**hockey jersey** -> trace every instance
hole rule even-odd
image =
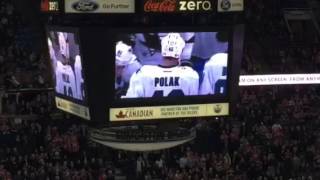
[[[82,75],[82,68],[81,59],[79,55],[77,55],[75,59],[75,63],[74,68],[75,73],[76,87],[77,87],[76,94],[77,99],[82,100],[83,100],[84,96],[84,81]]]
[[[75,76],[71,66],[69,65],[64,65],[59,62],[57,65],[56,74],[56,91],[61,94],[71,97],[76,98],[77,95],[75,94],[77,93],[76,89],[76,85]]]
[[[60,62],[62,61],[57,60],[56,63],[55,69],[55,73],[56,87],[55,85],[56,92],[61,93],[63,93],[62,80],[61,76],[62,70],[64,65]]]
[[[60,53],[66,57],[68,59],[70,58],[69,49],[69,45],[67,41],[67,33],[64,33],[60,32],[59,34],[58,32],[58,36],[60,51]]]
[[[197,95],[199,86],[199,77],[196,71],[189,67],[184,66],[166,67],[150,65],[146,65],[132,75],[127,93],[125,98],[150,97],[169,97]]]
[[[134,60],[134,61],[124,67],[122,71],[121,76],[116,78],[115,83],[115,89],[117,90],[121,89],[123,90],[124,88],[126,92],[127,87],[129,84],[131,76],[138,70],[141,68],[141,64],[136,60]]]
[[[141,68],[141,64],[136,60],[131,63],[125,66],[122,72],[122,78],[125,83],[129,83],[130,79],[132,75],[133,74],[139,69]]]
[[[203,80],[200,87],[200,93],[201,95],[214,94],[225,94],[226,92],[227,71],[227,68],[228,54],[224,53],[218,53],[214,55],[206,62],[206,63],[204,67],[203,74]]]
[[[50,42],[50,43],[48,47],[49,49],[49,55],[52,62],[53,67],[56,68],[57,64],[57,59],[54,48],[53,47],[51,41]]]

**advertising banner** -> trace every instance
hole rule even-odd
[[[225,116],[229,115],[229,103],[216,103],[212,104],[204,104],[182,105],[161,106],[143,107],[138,107],[116,108],[110,108],[110,121],[119,121],[142,120],[160,119],[177,118],[197,117],[214,116]]]
[[[55,97],[56,105],[57,108],[70,113],[76,115],[85,119],[90,120],[90,117],[89,108],[86,107],[66,100],[58,97]]]
[[[61,1],[57,0],[41,0],[41,8],[40,6],[41,12],[47,13],[50,12],[58,12],[59,10],[60,4],[59,2]]]
[[[240,11],[244,11],[244,0],[218,0],[218,4],[217,8],[218,12],[227,12]]]
[[[146,13],[178,13],[187,12],[191,13],[204,12],[210,12],[214,11],[214,1],[210,0],[144,0],[143,3],[143,11]]]
[[[65,12],[68,13],[134,13],[135,11],[135,0],[65,0]]]
[[[240,86],[245,86],[264,85],[283,85],[302,84],[320,84],[320,74],[275,74],[273,75],[244,75],[240,76],[239,85]]]

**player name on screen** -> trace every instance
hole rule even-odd
[[[83,118],[87,120],[90,120],[90,117],[89,108],[86,107],[66,100],[58,97],[55,97],[56,104],[57,108],[70,113],[78,116]]]
[[[160,77],[155,78],[155,84],[156,88],[158,86],[179,86],[179,81],[180,77]]]
[[[214,103],[210,104],[203,104],[181,105],[160,106],[144,107],[138,107],[116,108],[110,108],[110,121],[119,121],[142,120],[160,119],[179,118],[195,117],[218,116],[225,116],[229,115],[229,103]]]

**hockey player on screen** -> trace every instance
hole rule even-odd
[[[75,77],[77,89],[77,94],[76,92],[77,98],[77,99],[82,100],[84,99],[84,81],[82,75],[82,67],[81,58],[78,54],[75,58],[74,69],[75,73]]]
[[[62,68],[61,67],[63,66],[61,62],[57,60],[57,57],[56,57],[54,48],[52,42],[50,38],[48,38],[48,43],[47,41],[48,45],[49,54],[51,61],[51,63],[55,72],[55,79],[56,83],[55,86],[56,92],[63,92],[59,90],[59,87],[60,89],[59,84],[63,83],[61,81],[61,78],[58,78],[59,74],[62,74],[59,72]]]
[[[68,59],[70,58],[69,53],[69,46],[68,37],[67,33],[59,32],[58,33],[58,37],[60,52],[61,54],[64,58]]]
[[[218,53],[214,55],[205,63],[203,73],[203,80],[200,87],[200,93],[198,93],[202,95],[215,94],[225,94],[226,92],[227,69],[228,54],[226,53]]]
[[[180,66],[180,56],[185,46],[185,42],[178,33],[170,33],[161,40],[161,53],[163,57],[161,65],[145,65],[139,70],[133,74],[130,80],[129,88],[125,97],[126,98],[149,97],[170,97],[183,96],[198,95],[199,81],[199,77],[196,71],[195,71],[190,67],[184,66]]]
[[[129,82],[132,75],[134,73],[139,69],[141,68],[141,64],[140,63],[137,59],[136,55],[134,54],[131,46],[121,41],[118,41],[116,45],[116,58],[115,56],[116,62],[116,67],[115,71],[116,75],[115,78],[115,82],[116,96],[119,97],[126,94],[126,91],[129,85]]]
[[[54,67],[55,69],[57,64],[57,59],[55,54],[55,50],[54,50],[52,42],[50,38],[47,39],[49,54],[50,58],[52,62],[52,64]]]
[[[60,48],[61,58],[60,57],[61,62],[57,60],[56,75],[56,88],[57,92],[66,96],[77,98],[76,84],[75,77],[73,70],[70,64],[69,49],[69,44],[67,40],[67,33],[58,32],[59,48]]]

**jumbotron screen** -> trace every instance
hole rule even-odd
[[[51,12],[55,12],[55,13],[59,12],[60,2],[60,0],[41,0],[41,6],[40,8],[41,12],[47,13]]]
[[[228,42],[222,42],[217,39],[217,32],[171,32],[169,33],[149,33],[121,34],[120,37],[128,37],[115,43],[115,82],[116,98],[163,98],[191,96],[199,96],[208,95],[213,96],[222,95],[226,95],[227,91],[228,52]]]
[[[213,114],[207,113],[208,108],[215,109],[220,112],[220,106],[226,107],[225,104],[210,104],[213,102],[228,102],[229,57],[230,41],[230,32],[226,31],[156,31],[152,32],[142,32],[134,33],[122,32],[116,33],[114,44],[115,69],[114,72],[114,100],[118,107],[122,105],[125,107],[130,106],[131,108],[117,108],[111,109],[110,114],[111,121],[123,120],[131,120],[130,113],[147,113],[146,109],[155,108],[148,113],[159,110],[159,115],[154,115],[148,118],[189,117],[188,115],[178,114],[176,110],[189,108],[185,113],[197,113],[189,116],[210,116]],[[160,111],[166,108],[177,109],[173,111]],[[206,104],[206,106],[198,106],[201,104]],[[170,105],[168,106],[157,106],[159,105]],[[141,116],[135,119],[140,120]]]
[[[50,28],[47,33],[48,48],[53,72],[52,75],[54,80],[54,84],[56,95],[56,104],[58,108],[89,120],[89,111],[87,107],[87,99],[86,95],[82,64],[82,59],[80,49],[79,37],[78,32],[74,29],[60,29]]]

